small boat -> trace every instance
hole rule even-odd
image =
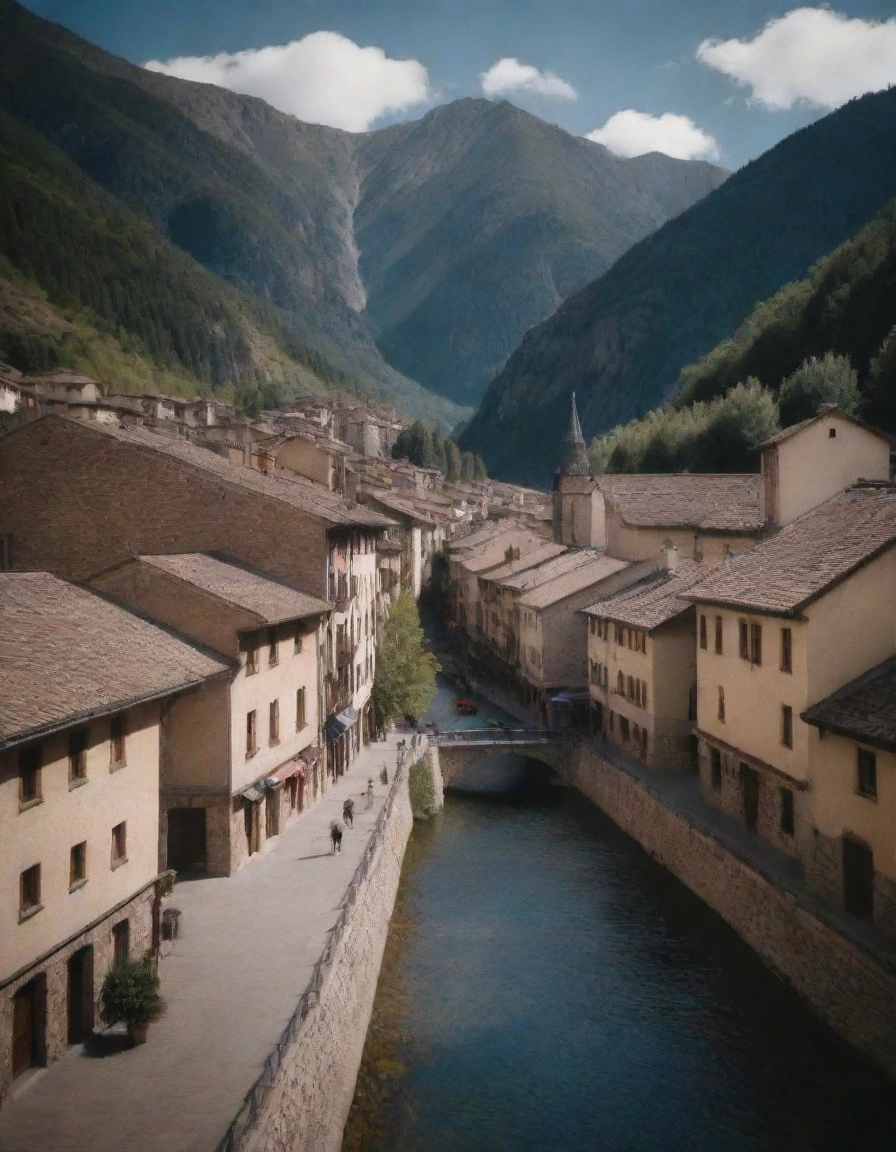
[[[464,698],[460,698],[455,701],[457,711],[464,715],[474,715],[478,714],[478,707],[472,700]]]

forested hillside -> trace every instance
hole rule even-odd
[[[512,479],[546,481],[554,466],[568,411],[569,393],[575,388],[586,435],[592,436],[647,411],[672,394],[682,367],[705,354],[738,327],[753,308],[860,229],[896,195],[896,92],[896,88],[858,99],[789,138],[729,178],[719,189],[626,253],[607,274],[562,305],[555,315],[529,332],[489,390],[479,412],[463,436],[461,446],[483,453],[491,474]]]

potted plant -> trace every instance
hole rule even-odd
[[[146,1043],[148,1025],[160,1016],[164,1006],[159,990],[161,981],[151,962],[149,954],[142,960],[127,959],[107,973],[101,990],[101,1015],[107,1026],[122,1022],[126,1024],[128,1039],[132,1046]]]

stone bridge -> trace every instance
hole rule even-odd
[[[462,770],[476,761],[495,754],[512,753],[539,761],[550,767],[563,783],[570,780],[574,752],[581,740],[573,733],[544,729],[510,729],[474,728],[449,731],[429,738],[430,745],[438,749],[439,764],[444,785],[448,787]]]

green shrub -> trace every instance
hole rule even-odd
[[[148,956],[141,961],[127,959],[107,973],[103,983],[100,1001],[101,1016],[107,1025],[123,1022],[129,1025],[145,1025],[157,1018],[164,1006],[160,995],[160,980]]]

